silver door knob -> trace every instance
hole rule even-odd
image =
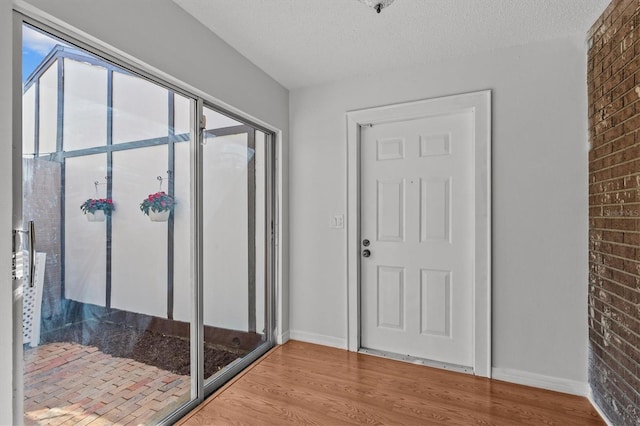
[[[363,249],[362,256],[366,258],[367,258],[371,256],[371,254],[370,250],[366,249],[364,251]]]

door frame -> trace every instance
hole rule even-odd
[[[491,89],[475,92],[358,110],[347,112],[347,255],[347,350],[356,352],[361,349],[361,313],[360,298],[361,294],[360,215],[361,166],[360,161],[361,128],[379,124],[460,112],[472,112],[474,119],[474,132],[475,136],[474,153],[475,224],[473,303],[473,371],[476,376],[491,377],[491,179]]]

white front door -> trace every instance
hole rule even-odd
[[[474,291],[475,190],[474,181],[474,112],[466,111],[361,127],[361,242],[361,347],[469,367],[473,367]]]

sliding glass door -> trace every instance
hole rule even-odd
[[[266,194],[268,181],[265,168],[265,158],[267,151],[267,140],[263,132],[205,106],[202,150],[203,172],[202,223],[203,235],[207,236],[203,242],[203,282],[204,374],[205,383],[210,383],[217,377],[220,367],[215,349],[221,344],[235,353],[227,358],[226,368],[232,367],[242,356],[250,353],[268,340],[265,305],[267,300],[266,287]]]
[[[273,185],[273,141],[270,132],[204,103],[185,91],[176,91],[144,74],[136,73],[25,22],[22,26],[22,139],[16,146],[15,166],[21,171],[22,181],[14,183],[16,274],[14,286],[23,299],[14,325],[22,337],[16,376],[18,409],[25,424],[114,424],[167,422],[191,408],[222,383],[269,349],[273,343],[272,237]]]

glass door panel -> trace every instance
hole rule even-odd
[[[192,392],[191,339],[193,304],[191,216],[191,124],[195,102],[27,25],[23,25],[23,80],[22,207],[24,224],[34,221],[36,230],[34,287],[27,272],[23,286],[23,339],[24,423],[29,424],[125,424],[132,422],[152,425],[201,395]]]
[[[13,192],[17,218],[22,211],[23,227],[18,232],[16,285],[23,297],[23,314],[14,327],[24,338],[15,349],[24,362],[16,368],[16,398],[26,424],[151,424],[175,421],[219,386],[273,346],[274,311],[273,280],[273,137],[255,126],[206,107],[194,97],[183,96],[25,23],[23,27],[22,144],[14,148],[16,170],[21,168],[23,178]],[[204,115],[207,123],[201,134],[195,132],[195,117]],[[32,244],[25,230],[35,223],[36,245]]]
[[[266,298],[265,261],[265,214],[266,192],[265,155],[266,143],[264,134],[252,127],[205,107],[206,126],[203,137],[203,233],[206,237],[203,242],[203,265],[204,377],[208,382],[237,363],[267,341],[265,302]]]

